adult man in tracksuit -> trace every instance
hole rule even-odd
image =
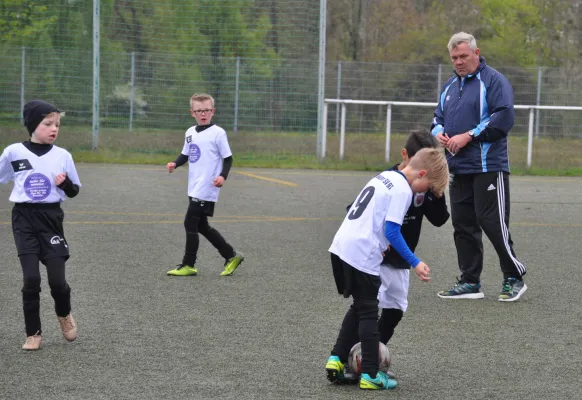
[[[507,79],[500,73],[487,65],[484,58],[479,56],[480,52],[472,35],[461,32],[452,36],[448,44],[449,54],[456,73],[445,83],[434,113],[432,133],[447,150],[447,159],[452,177],[450,188],[451,214],[459,265],[462,274],[460,280],[449,290],[439,292],[438,297],[455,299],[464,298],[474,299],[483,298],[480,281],[483,264],[482,231],[486,234],[497,252],[504,278],[498,301],[515,301],[528,289],[522,279],[527,267],[516,258],[508,227],[510,211],[509,184],[509,169],[507,136],[514,123],[513,89]]]

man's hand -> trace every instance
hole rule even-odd
[[[224,177],[220,176],[217,176],[213,181],[213,185],[216,187],[222,187],[225,181]]]
[[[456,135],[448,139],[447,148],[451,153],[455,154],[461,149],[465,147],[468,143],[472,141],[472,136],[468,132],[464,132],[466,133]]]
[[[167,163],[166,167],[169,173],[172,173],[174,171],[176,167],[176,163],[172,162],[168,162],[170,163]]]
[[[447,147],[447,146],[449,139],[448,135],[446,133],[442,132],[438,134],[437,133],[436,138],[439,144],[443,147]]]
[[[414,269],[415,272],[418,277],[423,281],[427,282],[431,280],[430,275],[429,277],[430,271],[429,267],[425,263],[421,261]]]

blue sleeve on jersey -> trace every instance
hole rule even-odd
[[[421,262],[410,249],[406,243],[402,235],[401,230],[401,225],[387,220],[385,227],[385,235],[388,240],[390,244],[402,257],[406,262],[414,268]]]

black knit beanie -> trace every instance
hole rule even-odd
[[[23,109],[23,114],[24,124],[31,136],[35,131],[38,126],[47,115],[54,112],[61,112],[56,107],[48,103],[41,100],[32,100],[25,105]]]

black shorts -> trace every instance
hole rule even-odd
[[[44,260],[59,257],[69,258],[69,247],[65,239],[63,225],[64,213],[60,206],[60,203],[16,203],[12,211],[12,226],[14,238],[17,250],[19,256],[27,254],[37,254],[40,260]]]
[[[379,276],[369,274],[361,271],[353,267],[344,261],[337,255],[330,253],[331,257],[332,270],[338,293],[347,298],[351,296],[355,297],[371,299],[376,299],[381,285],[381,280]]]
[[[214,212],[215,202],[202,200],[193,197],[189,197],[190,201],[189,204],[188,213],[192,215],[200,215],[210,217],[212,217]]]

